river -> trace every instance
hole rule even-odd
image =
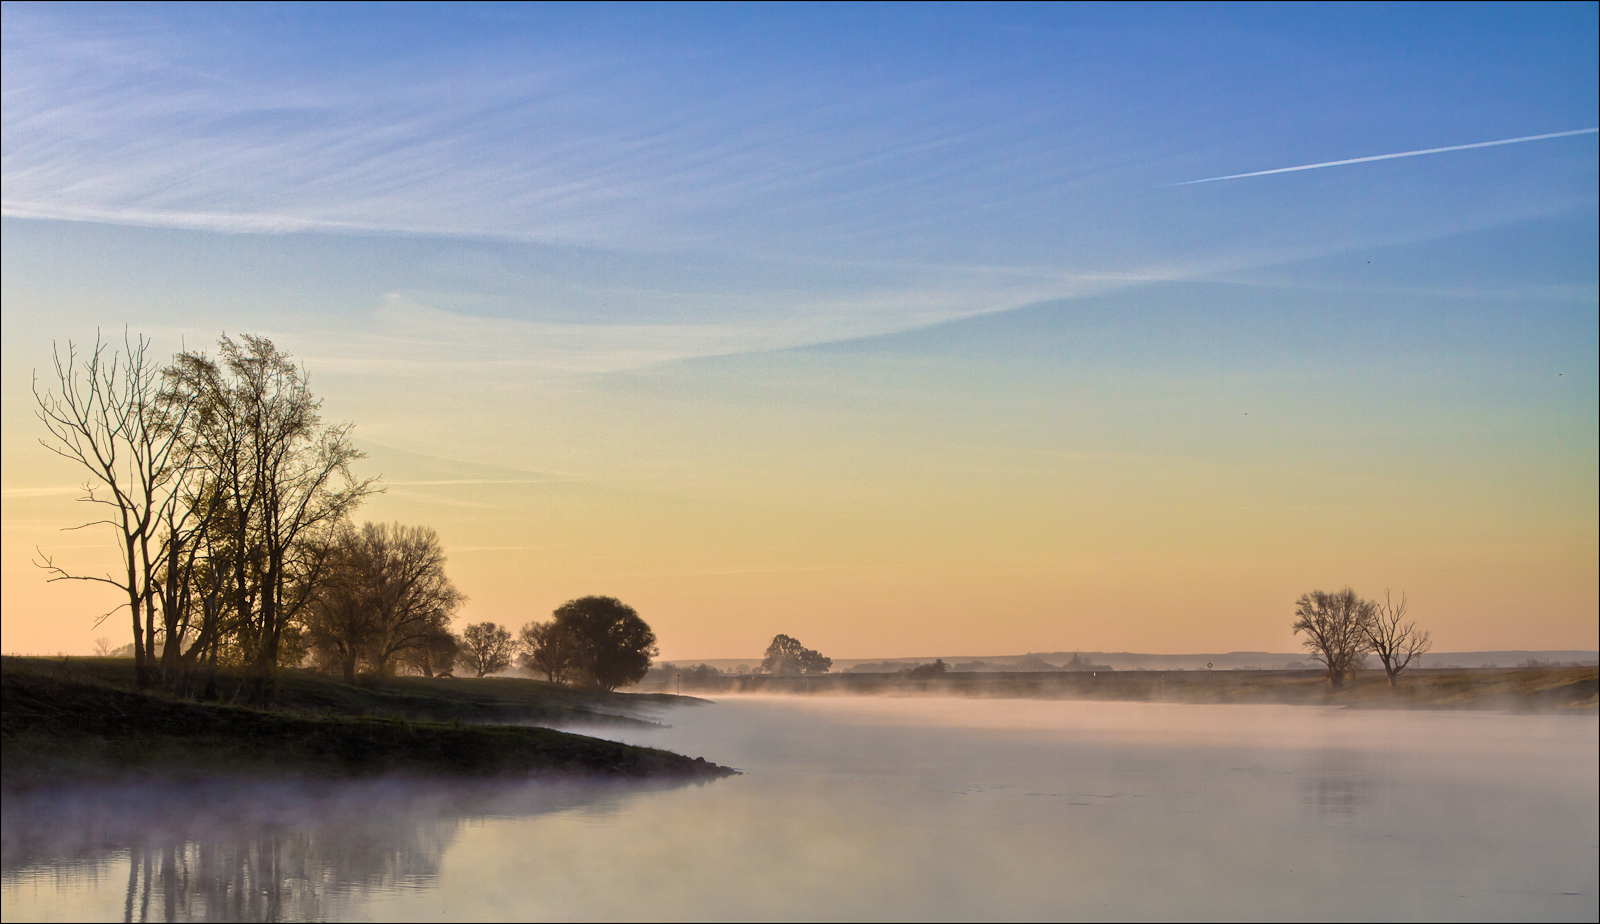
[[[688,785],[419,784],[415,783],[135,784],[6,801],[1,902],[5,920],[990,919],[1597,919],[1600,851],[1600,718],[1579,716],[982,699],[739,697],[659,713],[666,727],[588,732],[699,756],[744,770],[743,776]]]

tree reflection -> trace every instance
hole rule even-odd
[[[384,820],[368,818],[355,825],[328,823],[295,830],[164,844],[139,843],[132,846],[124,919],[128,921],[297,921],[336,917],[349,896],[410,884],[425,888],[436,876],[442,855],[453,838],[459,819]]]
[[[1318,765],[1307,770],[1300,777],[1300,793],[1302,802],[1319,816],[1330,818],[1353,819],[1369,800],[1370,769],[1357,753],[1351,752],[1329,752],[1319,756]]]
[[[427,888],[435,881],[444,855],[464,821],[487,816],[526,816],[619,799],[645,788],[658,789],[674,784],[442,783],[392,780],[375,782],[270,784],[230,782],[180,786],[172,783],[74,789],[55,788],[7,795],[3,824],[3,870],[10,883],[42,873],[64,890],[82,887],[125,855],[129,865],[123,916],[126,921],[296,921],[341,917],[351,898],[399,888]]]

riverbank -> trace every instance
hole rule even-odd
[[[386,775],[421,776],[635,778],[710,778],[734,772],[707,762],[652,748],[636,747],[546,728],[464,722],[459,713],[508,722],[516,708],[558,714],[575,721],[592,721],[591,715],[638,724],[640,718],[599,710],[597,703],[540,690],[534,681],[440,681],[439,696],[414,689],[398,691],[350,689],[342,710],[324,700],[317,715],[283,709],[267,710],[191,702],[136,692],[114,684],[120,665],[44,659],[4,658],[0,665],[0,772],[8,789],[47,783],[133,775],[359,777]],[[338,690],[320,690],[315,678],[287,676],[285,699],[334,698]],[[459,714],[449,721],[417,720],[399,709],[427,716]],[[382,715],[349,712],[369,708],[375,700],[392,710]],[[479,693],[461,690],[458,684],[497,684]]]
[[[280,672],[273,709],[313,717],[336,715],[438,722],[535,724],[540,726],[631,724],[650,720],[645,713],[651,708],[684,703],[683,699],[663,694],[609,693],[586,691],[525,678],[498,677],[476,678],[401,676],[382,678],[362,676],[354,686],[340,679],[307,670],[285,669]],[[20,670],[73,681],[135,691],[133,658],[6,656],[0,659],[0,671]],[[242,679],[225,672],[217,678],[217,701],[231,705],[241,698]]]
[[[1319,671],[1242,671],[954,672],[914,679],[905,674],[721,675],[683,683],[683,692],[709,696],[739,694],[947,696],[1165,702],[1203,704],[1275,704],[1339,706],[1370,708],[1466,709],[1528,712],[1595,713],[1600,705],[1600,668],[1417,670],[1403,673],[1396,688],[1390,688],[1382,672],[1363,672],[1335,693]],[[641,692],[676,692],[676,683],[657,683],[633,688]]]

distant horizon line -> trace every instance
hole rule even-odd
[[[890,662],[927,662],[936,660],[955,661],[970,661],[1020,659],[1032,656],[1041,658],[1073,655],[1168,659],[1189,658],[1230,658],[1263,657],[1302,659],[1311,658],[1310,653],[1303,651],[1269,651],[1247,650],[1223,652],[1189,652],[1172,654],[1145,652],[1076,649],[987,656],[961,655],[856,657],[834,657],[833,663]],[[1573,656],[1600,660],[1600,649],[1488,649],[1429,652],[1423,656],[1424,660],[1448,657],[1461,658],[1480,656]],[[656,658],[654,664],[693,664],[721,662],[760,662],[759,655],[727,658]]]

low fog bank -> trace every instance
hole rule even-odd
[[[733,781],[634,804],[655,811],[636,828],[663,836],[625,848],[646,867],[687,836],[697,862],[677,864],[651,881],[641,902],[655,917],[689,919],[793,917],[816,920],[1192,920],[1407,919],[1592,920],[1595,890],[1596,716],[1386,712],[1262,705],[1226,706],[933,697],[741,696],[674,716],[672,728],[609,730],[631,742],[691,750],[746,771]],[[549,907],[590,919],[628,917],[626,906],[602,904],[559,882],[541,882]],[[773,906],[772,895],[803,896],[797,905]]]
[[[1334,689],[1320,669],[1286,670],[1117,671],[1113,670],[974,672],[931,670],[925,667],[895,673],[731,674],[697,670],[638,688],[676,691],[714,698],[751,695],[783,695],[849,697],[954,697],[1004,699],[1086,700],[1186,704],[1261,704],[1328,706],[1370,709],[1453,709],[1590,714],[1600,711],[1600,668],[1540,668],[1465,668],[1406,671],[1392,688],[1382,671],[1364,671],[1345,678],[1341,689]]]

